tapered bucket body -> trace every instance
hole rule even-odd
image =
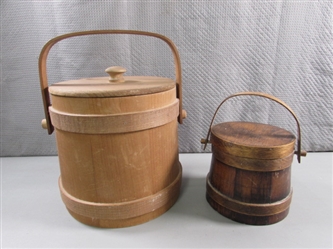
[[[291,166],[294,153],[294,145],[295,139],[294,135],[287,131],[276,127],[263,124],[240,122],[231,122],[217,125],[213,127],[211,139],[212,145],[212,158],[210,172],[207,178],[207,199],[211,206],[226,217],[239,222],[256,225],[262,225],[275,223],[285,218],[288,213],[292,195],[291,184]],[[262,146],[265,142],[270,144],[266,147]]]
[[[271,125],[252,122],[237,121],[220,123],[212,126],[216,113],[215,113],[207,139],[203,139],[203,143],[207,144],[209,135],[212,148],[212,156],[210,170],[207,176],[206,185],[206,198],[209,204],[219,213],[228,218],[238,222],[253,225],[269,225],[283,220],[288,214],[292,198],[291,175],[291,167],[293,159],[296,137],[290,132],[284,129]],[[241,95],[254,95],[269,98],[281,104],[290,110],[284,103],[269,95],[260,93],[241,93],[230,96],[229,98]],[[300,136],[300,128],[298,132]]]
[[[176,201],[179,195],[182,175],[182,170],[178,154],[178,122],[182,124],[182,119],[186,117],[186,112],[182,110],[181,73],[179,55],[173,43],[167,38],[158,34],[140,31],[114,30],[97,30],[72,33],[57,37],[47,43],[41,52],[39,67],[44,108],[46,119],[42,121],[42,125],[50,134],[55,131],[61,174],[58,182],[62,199],[69,212],[74,218],[83,223],[91,226],[115,228],[131,226],[146,222],[166,212]],[[176,73],[176,80],[152,76],[123,76],[127,69],[117,66],[108,68],[104,71],[111,77],[102,77],[72,80],[56,83],[48,86],[46,71],[46,58],[50,48],[57,42],[69,37],[98,34],[125,34],[151,36],[166,41],[174,54]]]
[[[76,83],[71,81],[60,85],[55,84],[50,87],[52,103],[50,110],[51,121],[55,129],[61,172],[59,183],[62,198],[69,212],[78,220],[89,225],[105,227],[118,227],[132,225],[147,221],[163,213],[173,205],[178,197],[181,180],[181,168],[178,157],[178,138],[177,131],[178,101],[176,94],[175,84],[165,84],[171,88],[161,92],[132,96],[109,96],[106,88],[103,92],[104,97],[94,97],[97,93],[92,89],[93,82],[84,86],[75,87],[75,92],[71,97],[65,85],[71,85]],[[104,79],[96,79],[97,82]]]

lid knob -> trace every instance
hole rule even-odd
[[[47,129],[48,128],[46,119],[43,119],[41,122],[41,124],[43,129]]]
[[[110,75],[109,82],[112,83],[121,83],[125,81],[123,75],[126,71],[126,69],[122,67],[118,66],[113,66],[108,68],[104,71]]]

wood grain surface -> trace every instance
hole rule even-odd
[[[207,178],[206,195],[207,200],[214,209],[223,215],[238,222],[254,225],[266,225],[275,223],[282,220],[287,216],[291,200],[292,193],[291,188],[291,166],[294,154],[295,138],[293,134],[281,128],[269,125],[250,122],[228,122],[215,125],[211,128],[212,158],[210,171]]]
[[[175,86],[165,91],[142,95],[121,97],[71,96],[66,95],[62,96],[51,94],[52,102],[50,109],[52,123],[55,127],[61,174],[60,187],[63,199],[67,208],[74,218],[86,224],[101,227],[120,227],[136,225],[147,221],[160,215],[169,209],[175,202],[179,194],[181,179],[181,166],[179,162],[178,147],[178,126],[177,117],[179,113]],[[148,128],[141,125],[149,123]],[[67,119],[59,118],[62,114]]]

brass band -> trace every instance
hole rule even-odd
[[[260,204],[252,203],[247,203],[235,200],[222,194],[216,189],[212,186],[209,180],[209,176],[207,176],[207,182],[206,180],[207,186],[206,184],[207,193],[215,202],[224,207],[235,212],[247,215],[258,216],[268,216],[277,214],[282,212],[289,208],[291,202],[292,194],[292,189],[287,197],[277,202],[271,203]]]
[[[218,148],[212,145],[212,152],[215,158],[219,161],[227,165],[232,166],[239,169],[260,172],[269,172],[282,170],[287,168],[291,166],[292,164],[294,153],[292,153],[288,156],[283,158],[273,159],[266,159],[248,158],[237,156],[230,154],[226,153]]]

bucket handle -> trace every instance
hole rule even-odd
[[[298,150],[294,153],[297,154],[297,159],[300,164],[301,160],[301,156],[306,156],[307,152],[303,150],[302,152],[301,147],[301,133],[300,124],[295,113],[293,111],[288,105],[279,99],[271,95],[265,93],[257,92],[242,92],[231,95],[223,100],[217,108],[213,116],[208,133],[206,139],[201,139],[201,143],[204,144],[204,149],[205,149],[209,140],[213,123],[217,114],[217,113],[222,105],[224,103],[229,99],[239,96],[247,95],[263,97],[274,101],[286,108],[293,116],[296,121],[298,133],[297,149]]]
[[[181,125],[183,123],[183,119],[186,118],[186,111],[182,109],[182,81],[181,68],[180,57],[177,49],[173,42],[168,38],[162,35],[155,33],[142,31],[132,30],[92,30],[88,31],[84,31],[65,34],[56,37],[47,42],[42,49],[39,58],[39,73],[41,90],[44,108],[45,119],[42,120],[42,127],[48,130],[48,134],[52,134],[54,128],[51,123],[50,116],[48,109],[51,105],[49,93],[48,89],[48,85],[46,65],[47,57],[50,50],[56,43],[62,40],[73,37],[89,35],[114,34],[124,34],[139,35],[155,37],[160,39],[167,43],[171,50],[174,56],[175,72],[177,95],[179,99],[179,112],[178,121]]]

